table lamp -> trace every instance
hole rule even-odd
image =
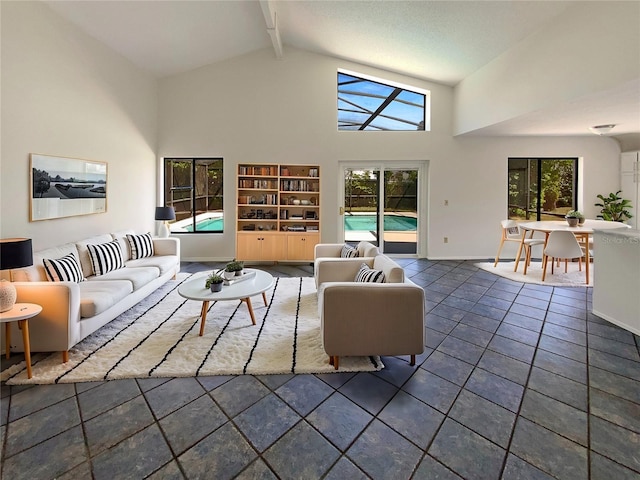
[[[32,240],[23,238],[0,239],[0,270],[6,270],[25,267],[33,265]],[[0,312],[4,312],[10,310],[14,306],[16,299],[16,290],[11,281],[4,280],[0,280]],[[11,273],[8,277],[11,279]]]
[[[169,236],[169,228],[166,221],[175,220],[175,211],[173,207],[156,207],[155,212],[155,220],[163,222],[162,223],[159,229],[159,237],[165,238]]]

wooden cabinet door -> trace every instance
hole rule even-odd
[[[261,260],[272,261],[277,261],[286,258],[286,244],[284,235],[277,233],[263,233],[259,235],[261,247]]]
[[[262,240],[261,242],[262,234],[260,233],[243,233],[237,233],[236,259],[241,260],[261,260],[262,252]]]
[[[314,257],[314,249],[319,240],[319,234],[299,233],[301,234],[290,233],[292,234],[287,234],[287,260],[313,261]]]

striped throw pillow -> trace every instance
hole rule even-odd
[[[386,280],[384,272],[378,270],[370,269],[367,265],[363,263],[360,268],[360,269],[356,275],[355,280],[357,282],[385,283]]]
[[[347,244],[345,244],[342,248],[340,256],[342,258],[352,258],[360,256],[358,250],[354,248]]]
[[[131,253],[131,258],[135,260],[147,257],[150,257],[154,255],[154,251],[152,237],[150,233],[148,233],[141,235],[137,235],[127,234],[126,237],[128,241]]]
[[[90,244],[87,245],[93,269],[95,275],[103,275],[109,272],[124,267],[122,252],[118,241],[114,239],[114,241],[106,243],[94,245]]]
[[[50,281],[57,282],[66,281],[78,283],[84,280],[84,277],[78,261],[75,254],[71,253],[58,259],[43,259],[44,266],[47,276]]]

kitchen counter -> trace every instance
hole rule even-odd
[[[640,336],[640,230],[624,228],[616,230],[594,231],[594,257],[593,314],[598,316],[635,334]]]

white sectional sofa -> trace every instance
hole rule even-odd
[[[178,238],[153,238],[153,255],[145,258],[132,259],[130,246],[126,234],[134,235],[133,230],[96,236],[34,253],[34,266],[12,271],[12,275],[17,292],[17,302],[35,303],[44,307],[41,313],[29,323],[31,352],[61,351],[64,362],[68,361],[68,350],[83,339],[146,297],[177,274],[180,268],[180,246]],[[119,243],[124,266],[100,275],[95,275],[88,245],[102,245],[115,240]],[[59,259],[73,253],[79,261],[84,280],[77,283],[72,281],[49,281],[43,264],[44,259]],[[11,334],[11,351],[23,351],[21,335],[16,331]]]

